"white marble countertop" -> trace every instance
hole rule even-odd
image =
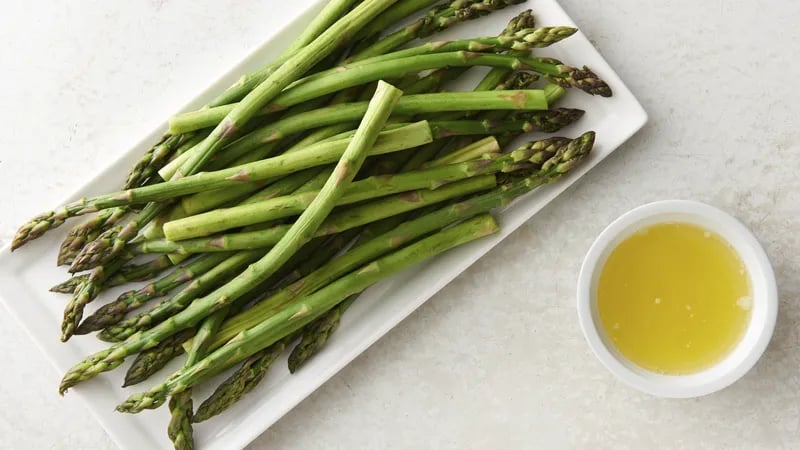
[[[601,165],[255,441],[250,448],[454,448],[688,448],[753,449],[800,448],[800,163],[800,90],[796,88],[800,65],[800,3],[785,1],[562,1],[563,5],[638,96],[651,116],[649,125]],[[152,0],[127,2],[34,0],[7,2],[0,17],[0,125],[0,244],[8,241],[17,225],[75,189],[266,38],[283,19],[275,1]],[[733,213],[753,229],[773,261],[782,299],[776,333],[764,357],[751,373],[730,388],[706,398],[681,401],[653,399],[616,382],[590,354],[577,326],[573,297],[579,265],[592,240],[609,221],[633,206],[663,198],[688,198],[708,202]],[[0,314],[0,353],[5,357],[0,379],[0,448],[113,448],[113,443],[79,402],[66,402],[56,395],[57,376],[15,320]],[[312,0],[293,0],[280,8],[304,8]]]

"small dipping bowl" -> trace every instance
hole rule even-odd
[[[773,270],[765,252],[753,234],[739,220],[716,208],[699,202],[682,200],[666,200],[643,205],[626,213],[614,221],[598,236],[585,257],[579,276],[577,290],[577,309],[580,326],[591,349],[604,366],[623,382],[643,392],[656,396],[670,398],[688,398],[706,395],[727,387],[743,376],[753,367],[765,350],[772,335],[777,318],[778,302],[777,288]],[[666,221],[693,224],[716,233],[730,244],[740,257],[750,278],[753,300],[750,319],[744,334],[729,354],[716,364],[699,372],[683,375],[666,375],[643,369],[620,354],[605,333],[597,307],[597,288],[600,275],[611,252],[623,241],[637,231]]]

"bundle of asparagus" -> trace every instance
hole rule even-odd
[[[490,213],[542,185],[557,180],[589,153],[595,140],[593,131],[574,138],[550,137],[526,143],[508,152],[504,148],[516,137],[531,131],[553,133],[581,118],[583,110],[552,106],[572,87],[592,95],[611,96],[611,89],[587,67],[576,68],[530,52],[569,37],[577,30],[569,27],[536,27],[530,10],[517,15],[498,36],[404,45],[524,0],[454,0],[438,4],[430,0],[330,0],[310,25],[280,57],[238,81],[203,108],[171,117],[167,133],[133,166],[120,191],[81,199],[36,217],[20,228],[11,246],[14,250],[75,216],[95,214],[68,232],[56,261],[77,274],[50,290],[72,295],[63,313],[62,340],[93,332],[113,345],[77,363],[62,379],[60,392],[121,365],[128,356],[137,355],[124,380],[128,387],[151,377],[170,361],[186,353],[184,367],[147,392],[133,395],[117,408],[122,412],[136,412],[168,403],[172,417],[167,432],[176,448],[193,448],[192,425],[219,414],[257,386],[278,356],[290,346],[289,369],[293,373],[324,347],[343,315],[365,289],[405,268],[499,230]],[[144,286],[127,292],[83,318],[85,308],[107,288],[157,278]],[[191,388],[238,364],[238,368],[194,411]],[[446,92],[447,84],[477,65],[491,68],[472,92]],[[381,32],[427,8],[431,9],[409,25],[384,36]]]

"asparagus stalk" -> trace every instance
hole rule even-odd
[[[490,211],[501,206],[542,184],[556,179],[588,154],[593,145],[594,133],[589,132],[572,141],[562,138],[551,138],[529,143],[517,149],[541,155],[537,158],[546,162],[532,175],[510,184],[502,185],[488,192],[442,208],[409,221],[401,222],[395,227],[356,246],[335,260],[258,304],[245,313],[241,313],[228,320],[219,331],[210,348],[214,350],[241,331],[254,325],[260,320],[289,302],[306,296],[359,266],[431,232],[447,226],[459,220]]]
[[[283,339],[247,359],[243,365],[214,391],[211,396],[201,403],[193,417],[195,423],[203,422],[220,413],[240,400],[243,396],[249,392],[264,378],[272,364],[283,352],[290,339]]]
[[[309,80],[286,90],[257,115],[276,111],[331,92],[385,78],[392,78],[408,73],[445,67],[468,67],[479,66],[498,67],[513,70],[530,70],[546,75],[566,88],[576,87],[594,95],[611,96],[611,89],[589,69],[578,70],[551,58],[534,58],[511,55],[487,54],[465,51],[445,52],[385,60],[367,64],[357,63],[351,66],[343,66],[323,74],[316,74]],[[170,130],[174,132],[203,128],[217,124],[236,105],[232,104],[178,115],[170,119]]]
[[[162,369],[167,363],[176,357],[184,353],[183,343],[193,335],[194,329],[187,329],[165,339],[155,346],[138,354],[126,373],[124,380],[123,387],[131,386],[139,383],[147,379],[155,373]]]
[[[123,255],[121,255],[106,266],[102,266],[92,271],[86,281],[76,288],[75,292],[70,300],[65,307],[61,327],[62,331],[61,338],[62,342],[66,342],[73,334],[82,318],[84,309],[87,304],[94,300],[101,291],[104,282],[124,265],[134,257],[127,252]]]
[[[569,37],[578,31],[575,27],[557,26],[555,27],[529,28],[501,34],[493,37],[480,37],[451,41],[438,41],[430,42],[411,48],[378,55],[363,59],[355,60],[342,66],[349,69],[385,61],[416,56],[460,51],[479,52],[499,52],[507,50],[528,50],[547,47]],[[305,83],[323,78],[340,69],[337,67],[308,76],[298,81],[297,84]]]
[[[379,41],[367,48],[357,52],[351,59],[356,60],[387,53],[415,39],[426,37],[461,22],[475,19],[488,14],[493,11],[505,8],[510,5],[524,2],[526,0],[469,0],[463,1],[456,0],[446,7],[437,8],[429,14],[411,24]]]
[[[101,211],[89,220],[74,227],[70,230],[60,247],[57,259],[57,265],[70,264],[85,245],[98,237],[105,230],[118,224],[125,216],[129,212],[129,208],[125,207],[120,207]]]
[[[157,178],[159,170],[169,162],[173,157],[178,156],[197,145],[206,137],[207,133],[188,133],[177,136],[171,136],[167,139],[175,139],[177,143],[170,145],[168,141],[163,144],[158,145],[149,151],[137,164],[131,171],[123,187],[125,189],[141,186],[147,182]]]
[[[136,162],[128,175],[124,184],[124,189],[127,189],[143,185],[149,178],[160,169],[177,150],[179,147],[192,137],[192,134],[172,135],[167,134],[157,144],[147,151],[140,160]]]
[[[407,17],[411,16],[417,12],[430,7],[440,0],[401,0],[379,16],[358,33],[357,40],[364,43],[371,43],[387,30]],[[432,14],[442,8],[437,8],[427,14]],[[355,48],[360,47],[357,44]]]
[[[482,175],[447,184],[434,190],[417,190],[385,197],[335,213],[317,230],[315,237],[326,236],[347,230],[394,215],[414,210],[457,197],[489,189],[495,186],[496,180],[494,175]],[[196,253],[273,247],[289,231],[290,225],[275,225],[264,230],[223,234],[215,237],[190,239],[177,242],[162,240],[150,241],[138,244],[132,248],[136,253]]]
[[[230,311],[230,304],[217,311],[203,320],[198,328],[197,332],[193,338],[188,354],[185,366],[192,366],[204,356],[211,340],[220,327]]]
[[[62,394],[70,387],[81,381],[89,379],[100,373],[114,368],[128,355],[150,347],[156,342],[194,325],[208,315],[225,307],[271,276],[300,248],[311,239],[343,191],[352,180],[365,159],[369,148],[375,144],[380,130],[385,123],[402,92],[385,83],[380,83],[355,136],[337,164],[333,174],[308,210],[301,215],[282,239],[263,257],[231,281],[210,294],[195,300],[191,306],[151,329],[131,337],[123,342],[91,356],[68,371],[62,380],[60,390]]]
[[[164,200],[199,191],[227,186],[234,186],[242,182],[266,179],[288,174],[303,169],[328,164],[336,161],[343,153],[353,139],[343,139],[338,141],[323,142],[304,150],[228,169],[203,173],[166,182],[90,198],[85,198],[69,204],[47,214],[51,218],[56,217],[62,221],[69,217],[96,211],[100,209],[130,204]],[[393,152],[415,147],[431,141],[430,129],[426,121],[421,121],[413,124],[380,133],[373,147],[369,149],[369,154],[373,155]],[[540,102],[544,103],[543,94],[539,91],[530,91],[534,97],[541,97]],[[81,252],[89,255],[90,245]],[[73,267],[82,260],[76,259]],[[150,203],[145,209],[154,204]]]
[[[182,392],[172,395],[169,401],[170,419],[167,430],[168,436],[176,450],[192,450],[194,447],[192,421],[193,423],[193,404],[192,400],[191,389],[188,389]]]
[[[114,301],[103,306],[81,323],[75,333],[80,335],[103,329],[119,322],[125,317],[126,313],[143,305],[152,299],[167,294],[179,286],[194,279],[218,266],[230,256],[230,254],[220,253],[201,256],[195,260],[179,268],[162,278],[138,290],[133,290],[123,293]]]
[[[279,313],[265,320],[256,326],[240,334],[226,345],[216,350],[191,367],[185,367],[171,376],[164,382],[144,393],[134,394],[116,408],[119,412],[134,413],[160,406],[168,396],[181,392],[239,362],[298,330],[349,296],[407,267],[425,260],[454,247],[496,232],[499,228],[491,216],[484,215],[444,231],[375,261],[340,279],[314,294],[288,305]]]
[[[76,290],[84,283],[88,280],[90,274],[83,274],[79,275],[75,275],[60,283],[51,287],[49,290],[50,292],[68,294],[74,294]],[[105,285],[109,286],[110,282]],[[127,279],[125,282],[127,283]]]
[[[335,105],[284,118],[268,126],[250,133],[224,150],[224,154],[242,155],[262,145],[278,141],[286,136],[313,128],[345,122],[357,121],[366,111],[367,102],[356,102],[344,104]],[[513,103],[506,93],[501,94],[494,92],[447,92],[441,93],[409,95],[401,98],[395,110],[396,115],[407,116],[452,111],[511,109],[543,109],[538,101],[527,104]],[[219,119],[220,108],[228,107],[218,107],[174,116],[170,120],[170,127],[177,129],[193,129],[197,127],[203,128]]]
[[[119,271],[113,275],[101,285],[102,289],[114,287],[126,284],[132,282],[144,281],[154,277],[172,265],[168,258],[160,257],[146,263],[138,264],[129,264],[121,267]],[[90,274],[82,274],[73,276],[61,283],[60,283],[48,289],[52,292],[70,294],[74,294],[77,287],[86,282],[89,278]]]
[[[193,433],[194,411],[191,388],[171,396],[169,403],[169,408],[171,416],[168,428],[168,435],[176,449],[193,448]],[[219,327],[229,311],[229,306],[221,309],[205,319],[200,325],[193,341],[193,345],[188,352],[184,367],[190,367],[205,355],[205,347],[210,339]]]
[[[513,33],[523,29],[535,28],[536,25],[534,16],[533,16],[531,8],[522,12],[510,20],[505,28],[504,33]]]
[[[304,331],[298,344],[294,347],[289,356],[288,361],[288,366],[290,373],[294,373],[308,361],[313,356],[321,350],[327,342],[330,335],[338,328],[342,314],[353,302],[357,298],[359,294],[354,294],[349,297],[340,304],[330,310],[309,324]]]

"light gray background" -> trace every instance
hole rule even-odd
[[[800,193],[799,94],[800,3],[789,1],[598,1],[561,0],[564,6],[650,112],[650,124],[617,152],[259,438],[250,448],[398,448],[742,448],[800,448],[800,277]],[[282,11],[305,8],[313,0],[253,0],[229,2],[206,0],[160,0],[122,2],[37,0],[4,2],[0,22],[0,242],[6,244],[18,224],[74,190],[265,39],[284,21]],[[637,393],[615,381],[590,354],[576,325],[574,287],[581,260],[595,236],[615,217],[634,206],[667,197],[703,200],[733,213],[753,229],[773,261],[780,289],[781,307],[774,339],[757,367],[733,387],[706,398],[682,401],[659,400]],[[113,443],[78,402],[61,401],[54,391],[58,378],[18,324],[0,314],[0,386],[0,448],[113,448]]]

